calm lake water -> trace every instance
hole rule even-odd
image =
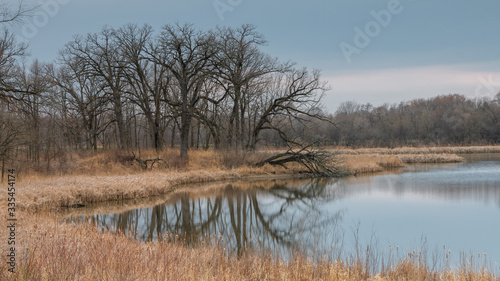
[[[273,180],[257,182],[227,183],[216,192],[181,193],[174,196],[165,203],[148,208],[136,209],[116,214],[105,214],[75,217],[68,220],[96,224],[101,228],[118,229],[137,239],[147,240],[169,239],[165,234],[178,234],[189,245],[194,246],[203,241],[209,240],[222,242],[232,253],[241,252],[249,248],[259,249],[266,248],[285,257],[298,246],[310,255],[328,254],[331,258],[353,256],[358,248],[360,253],[366,252],[367,245],[384,255],[401,256],[412,250],[427,250],[429,256],[451,266],[459,264],[461,253],[483,260],[485,254],[492,267],[498,272],[500,260],[500,155],[475,155],[466,157],[469,161],[460,164],[414,165],[390,173],[341,179],[287,180]],[[446,253],[452,254],[445,259]]]

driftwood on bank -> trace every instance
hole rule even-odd
[[[334,153],[323,150],[310,150],[307,146],[295,151],[291,148],[285,152],[275,155],[257,163],[256,166],[259,167],[267,164],[274,165],[278,165],[286,168],[285,164],[294,162],[300,164],[306,168],[307,172],[315,176],[326,177],[340,177],[346,174],[338,168],[338,160],[336,160]]]
[[[133,157],[133,161],[134,160],[140,164],[141,168],[145,169],[152,169],[155,164],[161,165],[165,165],[169,168],[169,164],[164,160],[158,157],[157,158],[149,159],[144,159],[144,160],[136,156],[134,152],[132,152]]]

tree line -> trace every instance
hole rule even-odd
[[[309,129],[305,128],[298,130],[302,136],[307,138],[303,141],[311,142],[315,141],[327,145],[334,145],[354,147],[385,147],[437,145],[484,145],[500,143],[500,92],[495,97],[487,98],[470,98],[457,94],[444,95],[426,99],[417,99],[397,104],[385,104],[381,106],[374,106],[369,103],[361,104],[350,101],[341,103],[336,112],[329,116],[331,123],[321,122]]]
[[[6,160],[22,158],[40,165],[43,158],[48,169],[52,160],[62,153],[103,149],[133,150],[151,148],[161,150],[167,146],[179,147],[181,159],[188,160],[189,148],[210,148],[232,150],[238,153],[256,149],[257,145],[270,146],[305,144],[360,146],[441,145],[454,144],[490,144],[500,142],[500,94],[490,99],[470,99],[457,94],[380,106],[350,102],[343,102],[333,115],[322,110],[321,99],[329,88],[320,78],[320,72],[296,67],[294,63],[281,61],[262,51],[266,41],[253,25],[247,25],[200,30],[189,24],[167,24],[156,33],[151,26],[130,24],[117,28],[105,27],[99,32],[76,36],[61,49],[56,60],[49,63],[42,63],[37,60],[27,63],[27,45],[16,41],[15,37],[4,24],[17,20],[24,12],[20,5],[19,10],[1,15],[0,54],[0,158],[3,166]]]
[[[284,127],[289,121],[306,122],[317,118],[325,119],[323,112],[318,110],[322,96],[328,88],[320,79],[320,72],[295,67],[292,62],[283,62],[262,51],[266,41],[253,25],[243,25],[237,28],[221,27],[205,31],[196,28],[190,24],[166,24],[158,34],[148,25],[129,24],[118,28],[104,27],[100,32],[76,36],[61,49],[55,62],[42,63],[35,59],[31,64],[25,63],[27,46],[16,42],[15,38],[6,28],[0,42],[1,59],[0,64],[0,140],[2,149],[0,156],[4,158],[12,151],[22,151],[28,160],[40,161],[40,154],[51,160],[58,152],[69,151],[96,150],[100,148],[130,150],[144,148],[161,149],[168,145],[180,147],[180,156],[187,161],[189,148],[195,147],[232,149],[237,152],[255,149],[258,143],[266,140],[265,131],[271,131],[270,135],[278,136],[281,142],[293,141]]]

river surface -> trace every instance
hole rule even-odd
[[[201,192],[186,192],[175,194],[164,203],[155,206],[130,210],[119,213],[72,217],[68,221],[91,223],[103,228],[121,231],[136,239],[145,241],[171,239],[176,235],[191,247],[205,241],[216,241],[223,244],[230,252],[239,253],[251,248],[259,250],[267,249],[278,255],[285,257],[298,250],[313,256],[325,255],[332,259],[367,255],[367,248],[374,259],[390,256],[401,257],[412,251],[427,253],[428,263],[438,262],[442,266],[454,266],[460,263],[462,254],[478,263],[483,263],[486,257],[489,266],[498,273],[500,260],[500,155],[466,155],[467,162],[458,164],[412,165],[389,173],[340,179],[276,180],[225,183],[215,191]]]

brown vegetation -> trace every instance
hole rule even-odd
[[[387,148],[361,148],[357,149],[343,148],[329,148],[329,150],[337,152],[339,158],[343,159],[343,167],[352,174],[380,172],[386,169],[403,167],[407,164],[428,163],[458,163],[466,160],[457,154],[495,153],[500,153],[500,146],[469,146],[467,147],[423,147],[417,148],[413,147]]]
[[[14,166],[18,173],[18,184],[20,188],[18,206],[22,208],[35,209],[50,209],[83,205],[99,202],[144,198],[168,193],[181,184],[219,181],[255,177],[271,177],[300,174],[305,169],[296,163],[288,163],[286,167],[267,165],[256,167],[252,165],[272,156],[277,152],[270,151],[242,154],[223,152],[217,152],[213,150],[198,150],[191,152],[191,160],[187,163],[180,158],[177,151],[172,149],[166,149],[159,152],[152,150],[136,153],[137,157],[144,159],[165,159],[167,165],[156,165],[151,169],[144,170],[131,154],[115,151],[104,151],[99,153],[66,155],[51,163],[50,173],[40,172],[30,165]],[[334,152],[339,169],[347,174],[371,173],[404,166],[410,163],[454,163],[464,161],[464,159],[454,154],[436,154],[446,151],[497,151],[498,146],[493,147],[439,148],[365,149],[353,150],[339,149]]]
[[[342,165],[347,170],[352,174],[367,173],[381,172],[386,168],[396,168],[405,166],[401,160],[394,156],[388,155],[365,154],[361,155],[345,155],[341,156],[343,160]]]
[[[267,253],[248,252],[239,258],[228,255],[221,243],[216,241],[197,248],[187,248],[174,241],[154,243],[141,243],[119,235],[103,233],[92,227],[81,225],[60,224],[57,216],[50,217],[23,213],[21,219],[22,224],[19,228],[16,271],[13,275],[7,271],[7,266],[5,262],[0,263],[0,280],[7,280],[480,280],[500,280],[493,274],[488,272],[487,267],[481,262],[470,260],[455,270],[448,269],[441,272],[434,271],[423,265],[421,256],[410,253],[386,265],[383,271],[375,275],[370,268],[374,266],[369,260],[312,260],[297,252],[289,261],[278,257],[274,257]],[[1,254],[5,257],[6,250],[4,246]]]
[[[251,167],[236,154],[232,156],[226,153],[218,153],[211,150],[199,150],[192,153],[190,163],[184,163],[175,151],[169,149],[157,154],[152,151],[142,153],[143,158],[154,158],[159,157],[169,162],[168,166],[154,166],[152,170],[145,170],[135,161],[115,152],[105,152],[89,155],[78,155],[72,156],[71,164],[63,165],[54,162],[54,174],[45,175],[41,173],[36,173],[26,167],[22,168],[18,180],[18,207],[26,209],[57,209],[63,207],[79,206],[97,202],[118,201],[156,196],[170,192],[177,186],[189,183],[197,183],[236,179],[254,176],[274,176],[282,174],[291,174],[299,172],[299,167],[284,168],[267,165],[257,168]],[[259,155],[248,155],[247,161],[260,157]]]
[[[361,148],[355,149],[338,147],[330,148],[341,154],[464,154],[487,153],[500,153],[500,145],[494,145],[490,146],[458,146],[416,147],[409,147],[387,148]]]
[[[124,237],[100,232],[93,228],[58,223],[66,212],[34,214],[34,210],[47,209],[64,210],[66,206],[96,202],[146,198],[167,193],[173,196],[173,192],[180,184],[200,182],[212,182],[229,179],[238,179],[250,177],[289,176],[299,171],[301,167],[292,165],[285,168],[266,165],[257,169],[249,165],[270,156],[270,151],[245,155],[217,152],[210,150],[199,150],[191,154],[191,161],[187,163],[180,160],[178,152],[168,149],[158,153],[154,151],[142,151],[139,157],[146,159],[158,157],[167,161],[170,165],[146,170],[136,161],[127,158],[127,153],[107,151],[98,153],[67,155],[65,164],[53,162],[52,174],[34,173],[29,166],[22,167],[16,197],[18,205],[23,210],[19,212],[17,273],[9,276],[5,263],[0,264],[1,280],[163,280],[376,280],[498,280],[486,267],[465,263],[456,270],[435,271],[423,266],[418,257],[405,257],[385,266],[383,271],[375,274],[372,269],[375,265],[359,260],[346,259],[338,260],[312,260],[298,252],[290,261],[264,253],[247,252],[244,256],[238,258],[228,255],[221,243],[210,244],[194,249],[185,248],[181,244],[169,242],[151,243],[140,243]],[[400,167],[406,163],[462,161],[457,155],[434,154],[430,148],[427,153],[399,154],[379,151],[375,154],[362,150],[341,155],[343,165],[355,173],[380,171],[389,168]],[[214,192],[218,185],[212,188],[204,185],[204,192]],[[5,242],[1,253],[4,257],[7,251]],[[0,200],[5,200],[5,194],[0,194]],[[2,217],[6,217],[5,210],[1,209]],[[157,200],[167,200],[163,195]],[[5,237],[6,228],[0,233]],[[466,148],[473,152],[478,150],[473,148]]]
[[[453,154],[376,154],[360,153],[362,154],[350,154],[342,156],[344,160],[342,164],[345,169],[351,174],[368,173],[380,172],[387,169],[404,167],[405,164],[428,163],[457,163],[465,161],[463,157]]]
[[[312,127],[310,136],[316,136],[318,131],[328,135],[330,143],[352,147],[379,147],[457,145],[477,145],[498,144],[500,140],[500,126],[498,121],[500,117],[500,93],[494,97],[482,99],[475,98],[469,98],[463,95],[455,94],[444,95],[425,99],[416,99],[396,104],[387,103],[380,106],[374,106],[370,104],[358,104],[354,102],[344,102],[339,106],[332,119],[337,126],[333,128],[325,125]]]

